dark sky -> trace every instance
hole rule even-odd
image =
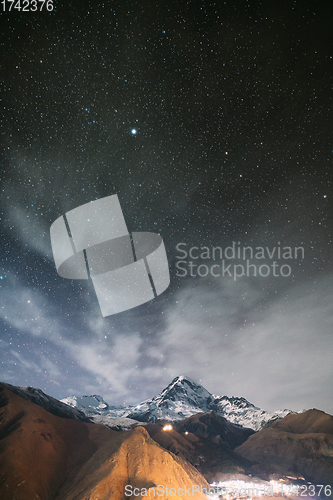
[[[100,394],[110,403],[136,403],[159,392],[177,375],[187,375],[218,395],[242,396],[266,410],[318,408],[332,413],[333,286],[332,249],[332,113],[330,88],[332,71],[332,11],[326,2],[182,1],[173,2],[135,1],[75,1],[55,1],[53,11],[22,12],[5,2],[6,11],[1,13],[1,240],[0,337],[2,349],[0,379],[11,384],[36,386],[58,399],[73,394]],[[117,193],[129,231],[161,232],[168,256],[171,286],[155,300],[125,312],[103,318],[91,281],[70,281],[57,276],[50,241],[50,226],[58,217],[82,204]],[[193,259],[177,249],[231,247],[235,241],[235,248],[276,248],[274,256],[254,254],[249,263],[257,270],[235,277],[246,263],[237,257],[223,260],[233,275],[213,276],[222,273],[222,260],[208,258],[208,249],[192,251]],[[302,247],[304,253],[295,258],[295,247]]]

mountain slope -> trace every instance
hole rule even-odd
[[[227,446],[206,437],[197,435],[187,431],[187,435],[183,432],[179,432],[174,428],[168,431],[164,431],[161,423],[155,424],[147,424],[145,428],[154,441],[161,445],[163,448],[184,459],[195,467],[210,482],[217,481],[221,478],[222,474],[239,474],[246,473],[250,470],[251,462],[236,453]]]
[[[61,400],[63,404],[64,403],[74,408],[79,408],[83,410],[87,414],[100,414],[109,410],[110,406],[104,400],[101,396],[97,395],[92,395],[90,396],[84,396],[80,397],[74,396],[65,398]]]
[[[85,414],[89,421],[100,424],[115,430],[128,430],[140,423],[138,421],[124,416],[123,415],[130,412],[131,407],[117,406],[110,406],[100,395],[92,395],[90,396],[81,396],[83,397],[73,396],[67,397],[61,400],[61,403],[65,404],[72,408]]]
[[[152,424],[146,424],[145,427],[151,437],[165,449],[177,455],[182,457],[197,468],[210,482],[217,481],[221,478],[222,474],[238,474],[250,472],[251,463],[233,451],[234,447],[244,442],[254,431],[235,426],[222,417],[219,416],[212,412],[198,414],[173,424],[169,430],[165,430],[163,422]]]
[[[192,466],[181,459],[170,454],[153,441],[141,426],[130,432],[115,432],[103,426],[55,416],[27,399],[10,390],[7,385],[0,384],[0,499],[5,500],[102,500],[106,498],[114,500],[123,500],[125,484],[140,488],[160,484],[178,488],[187,485],[207,485],[206,481]],[[179,496],[172,497],[181,500]]]
[[[252,429],[256,431],[261,429],[269,423],[290,413],[290,410],[285,410],[274,412],[268,412],[256,407],[243,398],[239,398],[223,396],[215,396],[210,393],[203,387],[187,377],[179,376],[174,379],[160,394],[143,402],[134,408],[131,408],[123,415],[142,422],[153,422],[157,420],[165,420],[178,421],[200,412],[206,412],[212,410],[221,416],[226,418],[231,422]]]
[[[176,423],[174,427],[180,433],[190,432],[197,436],[206,438],[222,446],[232,450],[247,440],[250,435],[254,434],[254,431],[251,429],[240,427],[231,423],[226,419],[218,415],[212,411],[204,413],[199,413]]]
[[[291,411],[286,409],[273,412],[269,412],[261,409],[249,402],[245,398],[239,397],[213,396],[213,399],[209,405],[209,409],[214,411],[218,414],[229,420],[231,422],[242,426],[246,428],[250,428],[256,431],[260,430],[275,420],[285,417]]]
[[[158,395],[141,403],[134,408],[131,408],[126,416],[141,421],[151,421],[163,419],[174,420],[179,420],[190,416],[201,411],[208,411],[208,402],[212,395],[200,385],[196,383],[192,380],[181,376],[176,378]]]
[[[275,422],[270,426],[249,437],[247,441],[235,449],[237,453],[254,462],[278,467],[282,466],[302,475],[309,481],[324,484],[331,484],[333,476],[333,417],[321,411],[314,409],[300,414],[290,414],[281,420]]]
[[[52,414],[64,418],[68,418],[86,422],[90,422],[90,420],[85,413],[79,408],[74,407],[45,394],[42,390],[31,387],[20,387],[5,383],[1,383],[2,386],[8,388],[12,392],[36,404]]]
[[[180,458],[172,455],[161,448],[151,439],[144,428],[138,426],[135,430],[118,434],[118,436],[125,437],[110,458],[110,443],[104,443],[90,460],[86,462],[75,477],[70,483],[66,483],[59,493],[57,499],[65,500],[82,499],[86,500],[105,499],[119,500],[124,498],[125,488],[130,486],[132,490],[136,488],[155,489],[155,495],[151,491],[151,496],[157,496],[156,489],[158,485],[163,485],[163,489],[190,487],[198,484],[208,487],[207,483],[195,468]],[[197,494],[192,497],[203,500],[201,495]],[[180,500],[182,496],[174,495],[171,497]]]

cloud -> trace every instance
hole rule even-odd
[[[97,380],[100,388],[103,392],[104,397],[109,397],[111,402],[116,400],[123,402],[139,403],[140,399],[140,395],[134,396],[139,390],[142,395],[142,390],[153,381],[161,381],[165,375],[163,367],[157,364],[156,355],[153,353],[146,354],[145,349],[144,342],[136,332],[128,335],[119,335],[115,338],[113,346],[107,345],[103,342],[99,343],[94,341],[82,344],[72,351],[72,355],[85,370],[89,370],[93,378]]]
[[[52,254],[50,242],[49,229],[48,225],[43,222],[43,218],[30,207],[26,207],[21,199],[10,205],[5,208],[6,217],[8,221],[8,225],[13,232],[16,238],[20,240],[21,244],[30,250],[44,257],[48,260],[52,261]]]
[[[11,348],[10,352],[14,359],[15,360],[9,362],[15,365],[15,366],[19,364],[24,370],[30,370],[39,373],[42,371],[39,365],[34,362],[26,360],[22,355],[12,349]]]
[[[268,294],[265,280],[247,279],[237,281],[200,279],[186,282],[178,292],[167,297],[172,306],[164,310],[159,327],[153,326],[152,334],[148,335],[147,326],[152,309],[158,306],[157,302],[131,311],[125,315],[116,315],[113,319],[101,317],[97,301],[93,302],[86,288],[76,300],[86,308],[83,314],[70,305],[65,315],[58,302],[50,299],[38,288],[33,288],[15,274],[7,273],[6,279],[2,280],[0,317],[4,323],[2,344],[12,355],[4,358],[1,371],[2,380],[21,385],[25,383],[49,390],[54,397],[65,397],[75,390],[75,394],[100,394],[112,404],[123,403],[136,403],[161,391],[176,375],[185,374],[200,382],[214,394],[242,396],[260,407],[271,410],[281,408],[298,409],[316,407],[332,412],[330,397],[332,373],[331,363],[333,314],[330,281],[332,276],[313,282],[297,282],[276,294]]]
[[[98,345],[94,342],[87,344],[80,345],[73,353],[82,367],[89,370],[93,376],[98,378],[101,384],[108,388],[112,388],[116,395],[126,395],[128,392],[127,384],[131,372],[135,371],[135,366],[138,362],[140,355],[139,350],[141,341],[138,337],[134,335],[124,337],[118,336],[115,340],[115,344],[111,347],[106,348],[105,344]]]
[[[290,408],[295,410],[314,406],[333,412],[330,395],[333,370],[331,361],[333,316],[331,307],[332,295],[329,285],[329,277],[314,286],[300,284],[289,290],[287,295],[279,294],[274,301],[266,302],[263,294],[251,295],[252,282],[244,283],[243,292],[250,300],[239,301],[239,287],[231,283],[217,295],[205,285],[180,291],[177,295],[178,308],[168,313],[168,326],[160,340],[159,349],[167,354],[167,371],[175,374],[184,373],[201,382],[209,390],[218,394],[241,396],[266,409]]]
[[[4,360],[1,372],[3,379],[20,385],[25,384],[53,388],[55,397],[64,397],[73,392],[72,387],[76,387],[75,394],[99,393],[113,401],[138,403],[145,388],[163,377],[163,367],[159,367],[156,355],[147,355],[144,341],[137,329],[120,328],[116,329],[117,322],[113,323],[101,317],[98,302],[84,315],[77,318],[74,309],[70,315],[59,314],[57,303],[53,303],[39,290],[31,290],[26,283],[15,275],[7,273],[6,282],[2,291],[2,301],[4,305],[0,312],[0,317],[4,323],[7,337],[3,336],[2,347],[11,349],[12,358]]]

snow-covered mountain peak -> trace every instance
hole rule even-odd
[[[223,405],[228,405],[243,409],[250,408],[258,410],[260,409],[254,405],[244,398],[242,397],[238,397],[230,396],[232,397],[224,396],[212,395],[212,397],[214,401],[214,405],[220,404]]]
[[[186,384],[190,384],[193,386],[201,387],[199,384],[189,377],[182,375],[175,377],[172,381],[164,390],[165,390],[168,388],[172,388],[173,386]]]
[[[122,417],[142,422],[153,422],[160,420],[178,421],[192,416],[198,413],[211,411],[237,425],[250,428],[256,431],[261,429],[271,421],[285,416],[291,411],[285,410],[273,412],[268,412],[257,407],[242,397],[233,397],[213,395],[202,386],[186,376],[178,376],[159,394],[142,402],[135,407],[131,406],[125,407],[113,407],[107,404],[102,397],[97,395],[65,398],[63,402],[75,408],[81,409],[88,416],[95,420],[98,415],[104,419],[109,419]]]
[[[108,410],[109,410],[109,405],[104,401],[103,397],[99,395],[95,395],[87,396],[86,395],[81,397],[73,396],[68,397],[61,400],[62,402],[75,408],[79,408],[83,410],[88,414],[100,414]]]
[[[175,401],[181,399],[185,400],[191,404],[199,405],[203,403],[205,404],[207,400],[211,395],[205,388],[191,379],[187,377],[183,376],[178,376],[158,395],[152,399],[156,401],[161,401],[168,400]]]
[[[99,395],[86,395],[81,397],[75,396],[66,397],[60,401],[75,409],[79,409],[93,422],[104,425],[113,429],[120,430],[120,429],[124,430],[129,429],[139,422],[125,417],[131,411],[132,407],[130,406],[126,407],[122,406],[111,406]]]
[[[268,412],[257,407],[242,397],[233,397],[213,395],[202,386],[190,378],[183,376],[178,376],[159,394],[141,403],[124,414],[128,417],[143,422],[153,422],[157,420],[165,420],[178,421],[200,412],[212,411],[237,425],[250,428],[256,431],[261,429],[271,421],[285,416],[291,411],[285,410],[274,412]]]

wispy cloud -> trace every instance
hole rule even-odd
[[[297,409],[316,406],[332,412],[331,402],[329,398],[333,369],[331,361],[333,316],[331,305],[332,297],[328,277],[314,286],[301,284],[289,290],[286,296],[277,295],[276,300],[265,304],[264,296],[250,299],[251,307],[245,307],[230,290],[221,290],[217,297],[209,289],[203,290],[188,289],[177,294],[178,308],[168,314],[168,329],[161,338],[160,346],[161,352],[168,352],[168,371],[175,373],[184,372],[203,383],[209,390],[215,393],[247,397],[251,402],[268,409],[286,407]],[[244,284],[243,293],[251,294],[250,282]]]
[[[4,325],[2,341],[10,350],[11,356],[4,359],[0,373],[2,378],[12,383],[35,385],[48,390],[56,397],[64,397],[72,393],[81,394],[99,393],[112,403],[136,403],[160,390],[175,376],[181,374],[189,375],[214,393],[245,397],[255,404],[267,409],[287,408],[294,409],[316,407],[332,412],[330,395],[333,366],[331,362],[333,314],[331,306],[332,294],[328,277],[317,282],[296,284],[286,292],[267,296],[265,289],[249,279],[235,282],[224,280],[209,282],[203,279],[194,287],[189,283],[171,297],[174,306],[166,310],[165,318],[159,329],[151,337],[145,330],[139,308],[129,315],[130,322],[122,324],[120,316],[114,320],[101,317],[97,302],[93,302],[84,315],[62,314],[55,303],[39,290],[31,290],[28,285],[15,275],[8,274],[1,293],[3,306],[0,310],[0,317]],[[89,305],[89,297],[84,294],[80,299]]]

